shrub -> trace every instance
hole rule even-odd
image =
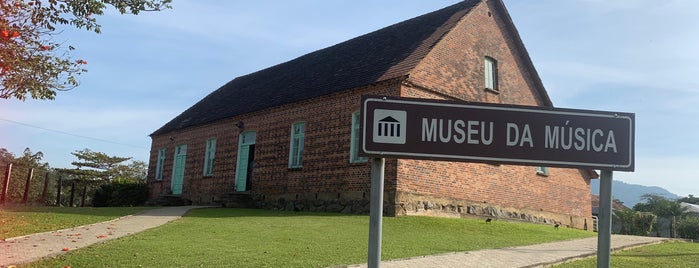
[[[693,217],[689,216],[684,218],[678,222],[677,227],[677,232],[680,237],[683,238],[699,240],[699,217]]]
[[[633,230],[632,234],[634,235],[649,236],[654,226],[657,221],[657,216],[651,213],[637,212],[633,220]]]
[[[142,205],[148,200],[148,189],[145,183],[135,182],[113,181],[113,182],[101,185],[95,192],[93,198],[93,207],[102,207],[109,206],[113,207],[122,206],[137,206]]]

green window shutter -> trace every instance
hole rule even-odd
[[[156,169],[155,179],[158,180],[162,180],[163,175],[163,171],[165,159],[165,149],[160,149],[158,152],[158,156],[157,160]]]
[[[485,76],[485,88],[494,90],[498,90],[497,79],[497,61],[493,58],[489,57],[485,57],[484,64],[485,68],[484,72]]]
[[[246,187],[246,181],[248,174],[249,152],[250,144],[241,144],[238,157],[238,162],[236,170],[235,187],[236,191],[242,192],[247,190]]]
[[[356,163],[367,162],[367,157],[359,157],[360,144],[359,139],[361,134],[360,132],[360,115],[359,111],[352,113],[351,139],[350,156],[350,163]]]
[[[213,167],[215,155],[216,144],[216,140],[217,139],[213,138],[208,140],[207,139],[205,156],[204,163],[204,174],[205,176],[209,176],[213,174]]]
[[[290,149],[289,168],[298,168],[302,167],[302,158],[304,145],[305,127],[305,123],[296,123],[292,125],[292,131],[291,138]]]

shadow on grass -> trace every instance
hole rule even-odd
[[[620,257],[629,258],[656,258],[677,257],[698,256],[699,256],[699,252],[695,252],[697,253],[681,253],[661,254],[646,254],[640,253],[634,254],[634,253],[619,255]]]
[[[153,209],[156,207],[64,207],[42,206],[21,206],[17,205],[15,206],[0,206],[0,210],[11,212],[24,212],[40,214],[42,213],[61,214],[85,215],[92,216],[99,216],[118,217],[141,212],[147,210]]]
[[[222,218],[245,217],[303,217],[310,216],[314,217],[327,216],[364,216],[368,217],[368,215],[358,214],[346,214],[340,213],[320,212],[298,211],[300,212],[292,211],[286,211],[262,209],[236,208],[210,207],[212,208],[199,208],[190,210],[184,217],[211,218]]]

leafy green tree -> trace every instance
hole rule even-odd
[[[115,179],[117,180],[131,182],[145,182],[147,174],[147,164],[142,161],[135,160],[126,165],[120,165],[115,168]]]
[[[669,228],[671,237],[675,237],[676,221],[677,218],[685,215],[687,209],[682,207],[679,200],[669,200],[662,196],[651,194],[646,194],[641,197],[647,202],[643,203],[639,203],[634,206],[634,210],[645,212],[649,212],[655,214],[657,217],[666,218],[670,220],[669,226],[666,227]],[[660,229],[665,228],[662,226],[658,226],[655,228]]]
[[[16,157],[5,149],[1,147],[0,152],[0,158],[3,163],[0,166],[6,167],[8,163],[13,163],[12,168],[9,187],[8,188],[8,195],[6,201],[18,203],[22,201],[24,196],[27,178],[31,169],[33,175],[29,185],[29,191],[27,201],[32,203],[41,202],[40,198],[43,191],[45,174],[51,171],[50,166],[42,161],[44,154],[41,152],[34,153],[30,148],[26,148],[21,156]],[[3,168],[0,181],[4,180],[4,175],[5,168]]]
[[[0,148],[0,165],[3,166],[13,161],[15,157],[14,155],[5,148]]]
[[[101,152],[96,152],[86,148],[70,153],[78,159],[71,164],[77,167],[74,169],[58,169],[65,177],[64,186],[76,184],[78,190],[85,191],[88,200],[84,203],[91,203],[96,206],[131,205],[142,203],[139,196],[135,202],[131,197],[132,193],[137,192],[140,197],[143,187],[145,190],[145,195],[147,199],[147,189],[144,182],[147,170],[147,165],[142,161],[134,161],[124,164],[132,157],[126,157],[110,156]],[[138,191],[130,191],[124,190],[122,188],[131,186],[122,186],[125,184],[137,184]],[[111,189],[121,189],[121,190],[115,191]],[[91,196],[93,200],[89,200]]]
[[[614,222],[620,225],[620,234],[631,234],[635,231],[633,229],[634,225],[633,223],[637,213],[638,212],[630,209],[623,210],[614,210],[613,213],[613,218],[612,218]]]
[[[101,27],[96,18],[110,6],[117,9],[122,14],[138,14],[143,11],[157,11],[171,7],[171,0],[1,0],[0,5],[0,98],[25,100],[27,96],[36,99],[54,99],[58,91],[70,90],[78,85],[77,76],[87,71],[84,67],[87,61],[83,59],[74,60],[69,53],[76,48],[59,40],[55,37],[63,31],[59,27],[70,26],[100,33]]]
[[[633,228],[634,232],[632,234],[636,235],[649,236],[653,230],[654,226],[657,222],[657,216],[651,213],[643,212],[637,212],[634,221]]]
[[[120,174],[120,170],[124,168],[123,162],[132,159],[129,157],[124,157],[110,156],[101,152],[94,152],[88,148],[70,153],[79,159],[71,163],[73,165],[77,167],[76,170],[62,170],[68,173],[88,177],[98,178],[104,181],[109,182],[115,178]]]
[[[684,214],[685,210],[680,206],[680,202],[668,199],[662,196],[653,194],[646,194],[641,197],[647,202],[636,204],[633,208],[634,210],[644,212],[651,212],[659,217],[670,218],[673,216],[680,216]]]
[[[690,194],[688,197],[679,198],[677,201],[687,203],[694,204],[698,204],[699,206],[699,197],[696,197]]]
[[[678,236],[682,238],[690,239],[699,240],[699,217],[685,217],[678,223],[677,230]]]

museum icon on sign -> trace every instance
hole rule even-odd
[[[407,130],[406,121],[407,115],[406,111],[396,110],[391,110],[377,109],[374,111],[373,130],[373,143],[406,144],[406,128]]]

